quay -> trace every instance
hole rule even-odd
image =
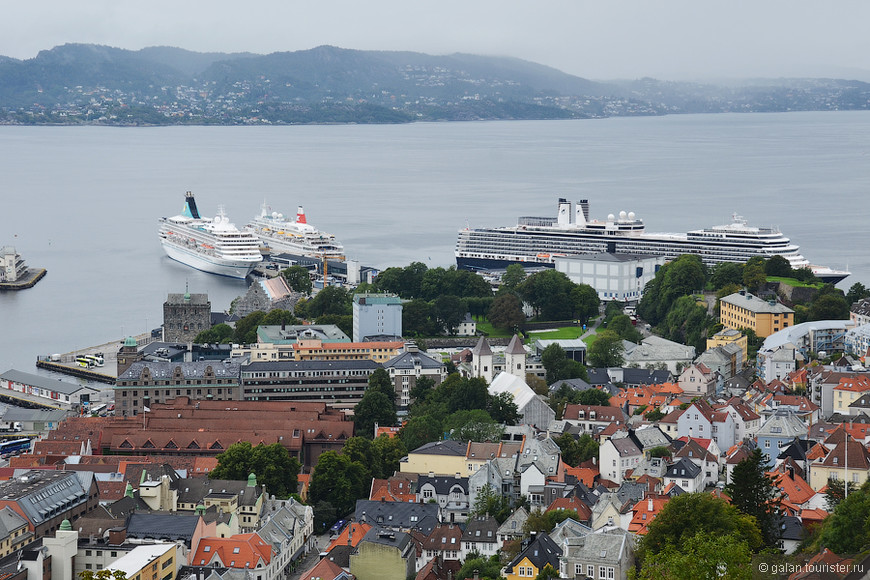
[[[26,273],[13,282],[0,282],[0,291],[12,291],[21,290],[33,287],[34,285],[46,275],[47,270],[43,268],[39,269],[28,269]]]
[[[96,382],[114,385],[117,378],[117,354],[124,342],[123,339],[76,350],[72,352],[37,357],[36,366],[42,368]],[[102,354],[104,362],[103,366],[88,368],[82,367],[75,361],[78,357],[98,354]],[[147,344],[154,340],[148,332],[133,337],[139,346]]]

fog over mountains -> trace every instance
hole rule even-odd
[[[199,53],[171,47],[155,47],[134,51],[89,44],[68,44],[40,52],[35,58],[24,60],[0,57],[0,124],[238,124],[345,123],[387,123],[447,120],[599,118],[613,116],[694,113],[867,109],[870,105],[870,83],[836,79],[756,79],[725,84],[705,84],[644,79],[601,83],[569,75],[553,68],[518,59],[460,54],[436,56],[412,52],[362,51],[323,46],[309,50],[261,55],[246,53]]]

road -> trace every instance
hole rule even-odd
[[[329,533],[327,533],[315,536],[316,546],[307,555],[303,557],[299,564],[294,571],[287,576],[288,580],[301,580],[302,574],[310,569],[318,562],[320,552],[329,545]]]

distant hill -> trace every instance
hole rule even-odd
[[[199,53],[171,47],[152,47],[135,51],[96,45],[68,44],[40,52],[34,59],[20,60],[0,56],[0,123],[201,124],[389,123],[419,120],[553,119],[702,112],[844,109],[868,108],[870,85],[856,81],[806,79],[764,80],[733,86],[664,82],[653,79],[600,83],[569,75],[555,69],[520,59],[459,54],[436,56],[411,52],[362,51],[323,46],[309,50],[261,55],[249,53]]]

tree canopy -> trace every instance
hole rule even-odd
[[[564,273],[548,268],[528,276],[517,286],[517,290],[524,301],[530,304],[535,311],[537,318],[541,320],[561,320],[578,319],[585,323],[592,316],[597,315],[599,302],[597,292],[589,286],[575,284]]]
[[[301,465],[295,457],[291,457],[287,449],[278,443],[268,445],[262,444],[252,447],[251,442],[238,442],[231,445],[222,453],[217,456],[218,464],[209,476],[215,479],[246,481],[251,473],[255,474],[259,484],[265,485],[268,492],[279,498],[287,498],[297,490],[297,478]]]
[[[621,367],[624,363],[624,348],[620,336],[609,330],[599,332],[594,342],[589,346],[587,356],[587,361],[590,366],[603,368],[616,367]]]
[[[778,526],[780,518],[780,512],[778,506],[778,491],[772,479],[766,472],[766,466],[761,450],[757,448],[749,456],[738,463],[734,468],[731,478],[731,483],[725,487],[725,491],[731,499],[732,505],[745,514],[755,517],[766,545],[773,548],[778,541]]]

